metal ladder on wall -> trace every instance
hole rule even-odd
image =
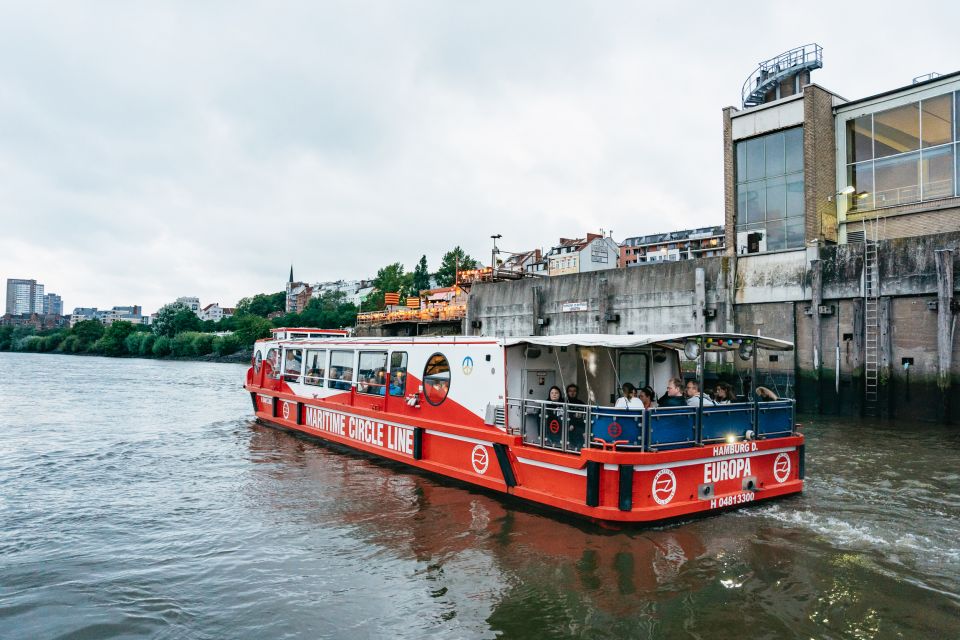
[[[878,399],[879,383],[880,333],[879,304],[880,283],[879,274],[877,229],[878,221],[873,222],[873,238],[869,238],[869,233],[864,221],[864,242],[865,250],[863,295],[864,295],[864,376],[865,383],[864,414],[870,416],[879,416],[879,403]]]

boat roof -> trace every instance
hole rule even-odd
[[[505,339],[505,345],[510,346],[522,344],[553,347],[574,346],[620,348],[634,348],[652,346],[682,350],[687,340],[706,339],[706,351],[727,351],[737,349],[743,341],[751,341],[761,349],[781,351],[791,351],[794,347],[793,343],[773,338],[746,334],[726,333],[679,333],[673,334],[622,335],[598,334],[573,334],[546,336],[514,337]]]

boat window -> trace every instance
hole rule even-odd
[[[620,353],[620,363],[618,375],[620,384],[628,382],[632,384],[638,389],[642,389],[648,384],[649,360],[649,354],[645,353],[630,352]]]
[[[391,354],[390,367],[390,396],[404,396],[406,392],[407,366],[407,352],[394,352]]]
[[[317,386],[322,386],[325,378],[326,364],[326,350],[307,350],[306,363],[306,372],[304,380],[305,384]]]
[[[284,380],[290,382],[299,382],[302,369],[302,349],[286,349],[284,355],[284,361],[283,370]]]
[[[361,351],[359,357],[357,392],[374,395],[385,395],[385,388],[387,355],[386,351],[380,352]]]
[[[255,355],[253,366],[254,366],[254,373],[259,375],[263,359],[263,355],[262,351],[258,350]]]
[[[330,362],[328,382],[328,387],[343,390],[350,390],[353,379],[353,373],[354,351],[330,351]]]
[[[451,375],[448,360],[443,354],[437,353],[429,358],[425,367],[423,376],[424,392],[427,401],[432,405],[436,406],[441,404],[448,395]]]
[[[266,362],[268,366],[266,371],[267,375],[270,379],[279,379],[280,375],[279,356],[279,350],[276,348],[271,348],[267,351]]]

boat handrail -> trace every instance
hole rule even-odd
[[[525,443],[542,448],[578,454],[584,448],[608,448],[623,450],[658,451],[689,447],[739,442],[753,438],[764,439],[797,435],[794,399],[763,402],[744,402],[704,406],[701,412],[697,406],[660,407],[642,410],[633,410],[524,398],[507,397],[505,404],[505,428],[511,434],[521,436]]]

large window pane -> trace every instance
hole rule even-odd
[[[920,153],[913,154],[875,161],[875,176],[876,190],[875,199],[877,207],[889,206],[918,201],[920,197],[919,182]]]
[[[785,152],[785,169],[786,173],[791,173],[803,170],[803,129],[799,127],[784,132]]]
[[[747,188],[746,185],[737,185],[737,202],[736,219],[738,227],[746,222],[746,213],[747,209],[746,204],[747,200],[746,195]]]
[[[874,115],[874,143],[875,157],[879,158],[919,149],[919,102],[879,112]]]
[[[922,100],[921,120],[923,143],[924,148],[944,144],[953,140],[953,133],[952,94],[946,94],[932,99]]]
[[[804,222],[803,218],[791,218],[786,221],[786,236],[787,248],[796,248],[804,246]]]
[[[771,135],[765,136],[765,163],[766,168],[765,175],[769,177],[782,175],[784,172],[785,161],[784,154],[784,137],[782,133],[776,133]]]
[[[328,387],[343,390],[350,390],[352,386],[353,376],[353,369],[354,351],[330,351],[330,358]]]
[[[767,250],[771,251],[786,249],[786,228],[784,219],[767,223],[767,237],[766,235]]]
[[[787,176],[786,181],[786,213],[787,217],[802,217],[804,213],[804,178],[802,173]]]
[[[764,181],[747,184],[742,187],[745,191],[746,205],[745,223],[762,222],[765,218],[765,211],[766,207],[765,200],[765,192]]]
[[[786,205],[786,189],[784,177],[778,177],[766,180],[766,220],[781,219],[785,217]]]
[[[764,149],[764,143],[763,138],[757,138],[747,141],[747,180],[753,180],[763,178],[765,174]]]
[[[747,155],[746,143],[736,143],[736,175],[735,179],[738,183],[746,181],[747,177],[747,171],[746,167],[747,159],[746,153]]]
[[[855,187],[855,194],[850,196],[848,201],[850,209],[874,209],[873,162],[865,162],[855,165],[848,166],[847,177],[847,184]]]
[[[924,151],[922,155],[922,175],[923,179],[922,192],[923,199],[930,199],[948,197],[954,195],[954,151],[953,144],[935,149]]]
[[[852,163],[872,159],[873,155],[872,140],[872,115],[866,115],[850,120],[846,122],[847,132],[847,162]]]

